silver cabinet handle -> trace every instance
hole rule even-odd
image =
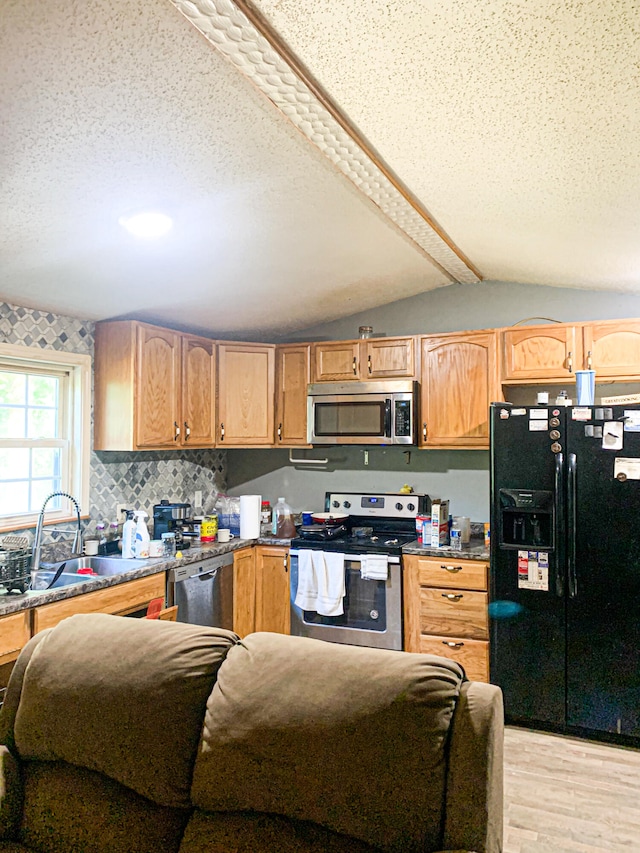
[[[423,422],[422,432],[423,434],[423,440],[425,440],[426,442],[427,436],[427,426],[426,422]]]
[[[463,642],[443,641],[442,640],[442,644],[448,647],[453,648],[461,648],[465,645],[464,644]]]
[[[186,421],[184,421],[185,435],[185,441],[188,441],[190,437],[191,431]]]
[[[590,349],[587,354],[587,369],[592,369],[592,352]]]
[[[448,572],[452,573],[456,573],[462,570],[463,566],[457,566],[441,564],[440,568]]]
[[[356,375],[357,375],[357,359],[354,355],[353,360],[353,374]]]
[[[372,362],[371,355],[369,355],[368,358],[368,371],[370,375],[372,372]]]
[[[225,436],[225,432],[224,423],[221,422],[220,427],[220,435],[221,441],[224,441]]]
[[[567,359],[567,368],[570,373],[572,373],[572,351],[569,351]]]
[[[180,435],[180,428],[177,421],[174,421],[174,441],[177,441]]]
[[[277,433],[278,438],[281,442],[282,438],[282,423],[280,423],[278,424]]]
[[[463,598],[463,594],[445,593],[441,593],[442,597],[447,599],[451,601],[459,601]]]

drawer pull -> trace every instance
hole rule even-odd
[[[456,573],[462,570],[463,566],[457,566],[441,564],[440,568],[451,573]]]
[[[442,597],[447,599],[451,601],[459,601],[463,598],[463,594],[457,593],[458,594],[452,593],[441,593]]]
[[[442,644],[451,648],[456,648],[458,649],[463,647],[464,646],[464,642],[442,641]]]

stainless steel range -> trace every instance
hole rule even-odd
[[[335,513],[335,520],[300,528],[299,537],[291,541],[290,597],[292,634],[342,643],[398,650],[403,649],[402,610],[402,577],[401,554],[402,546],[416,539],[415,515],[429,513],[430,497],[424,494],[328,492],[325,496],[325,513]]]

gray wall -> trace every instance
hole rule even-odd
[[[228,480],[231,494],[258,493],[272,501],[284,494],[295,510],[318,509],[322,504],[325,492],[332,490],[352,490],[394,491],[406,483],[435,497],[450,498],[452,514],[467,515],[477,521],[489,520],[489,451],[412,451],[409,463],[399,448],[371,449],[368,466],[364,466],[362,449],[316,449],[295,451],[294,456],[330,457],[327,468],[317,469],[291,466],[285,451],[228,451]],[[390,335],[423,334],[508,326],[530,317],[540,317],[565,322],[640,316],[640,296],[512,283],[485,282],[472,285],[452,285],[327,324],[311,326],[294,339],[301,341],[357,338],[359,325],[372,325],[375,333]]]

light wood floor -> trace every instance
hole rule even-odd
[[[507,727],[505,734],[505,820],[504,853],[631,853],[640,852],[640,751],[511,727]]]

